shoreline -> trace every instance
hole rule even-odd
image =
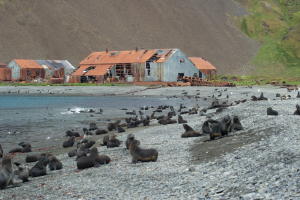
[[[124,199],[128,198],[141,199],[168,199],[172,198],[207,199],[233,199],[237,198],[250,199],[259,198],[284,199],[296,194],[300,194],[300,190],[295,187],[300,179],[300,173],[294,170],[299,168],[300,161],[296,159],[300,152],[298,141],[300,140],[298,120],[300,116],[292,116],[298,101],[295,91],[288,93],[286,89],[271,87],[260,87],[248,88],[241,87],[237,88],[218,88],[223,93],[220,99],[226,100],[226,94],[230,95],[229,102],[242,99],[249,99],[246,103],[237,104],[226,109],[222,112],[213,114],[212,119],[219,119],[227,115],[238,115],[245,130],[232,133],[227,137],[212,141],[207,141],[208,136],[202,136],[198,138],[181,138],[180,136],[184,131],[181,124],[157,125],[157,121],[153,120],[150,127],[142,127],[131,129],[126,129],[126,133],[116,133],[119,139],[123,142],[121,147],[110,149],[98,145],[102,136],[96,136],[97,140],[96,146],[101,154],[106,154],[112,158],[112,162],[104,166],[78,171],[73,158],[68,158],[65,152],[72,149],[63,149],[62,153],[58,148],[57,157],[64,163],[64,168],[60,171],[48,172],[47,176],[32,179],[29,183],[23,184],[17,188],[9,188],[2,191],[3,197],[7,199],[17,195],[17,199],[37,198],[50,199],[91,199],[95,198],[112,199]],[[179,100],[187,101],[188,95],[195,96],[200,92],[201,98],[220,94],[211,87],[174,87],[134,92],[133,97],[148,95],[164,97],[168,98],[176,94]],[[158,161],[153,163],[144,163],[132,164],[130,154],[123,148],[128,133],[134,133],[141,142],[141,146],[145,148],[156,148],[159,153]],[[189,125],[196,130],[200,132],[203,122],[208,118],[204,116],[183,114],[183,118],[187,120]],[[258,96],[262,91],[269,100],[255,102],[249,100],[252,95]],[[266,116],[266,108],[270,106],[279,111],[279,116]],[[286,100],[281,100],[275,97],[275,93],[290,94],[293,98]],[[186,104],[188,108],[194,105]],[[200,108],[206,107],[201,103]],[[290,185],[283,184],[287,181]]]

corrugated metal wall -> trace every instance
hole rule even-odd
[[[11,69],[6,67],[0,67],[0,81],[11,81]]]

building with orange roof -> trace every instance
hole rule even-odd
[[[204,59],[200,57],[189,57],[189,58],[193,63],[199,70],[199,77],[201,78],[205,78],[209,80],[215,78],[217,72],[216,67],[214,67],[211,63]]]
[[[11,69],[11,76],[13,81],[31,81],[36,80],[45,81],[49,81],[52,79],[60,79],[63,83],[67,77],[74,71],[75,67],[70,64],[67,60],[39,60],[19,59],[14,59],[6,66]]]
[[[0,63],[0,81],[10,81],[11,79],[11,71],[7,66],[5,63]]]
[[[170,82],[177,81],[178,77],[182,76],[192,76],[198,74],[199,70],[194,65],[182,51],[178,49],[135,49],[137,50],[119,51],[111,51],[93,52],[80,62],[78,69],[72,74],[70,81],[73,82],[97,82],[102,83],[109,79],[114,79],[118,81],[130,82],[149,81],[161,81]]]

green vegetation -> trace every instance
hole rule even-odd
[[[229,76],[221,75],[217,77],[217,80],[227,81],[233,83],[238,86],[244,86],[261,85],[265,85],[273,83],[277,83],[279,85],[285,84],[286,85],[300,85],[300,77],[296,78],[290,78],[292,77],[284,78],[285,77],[278,78],[267,76],[235,76],[233,75]]]
[[[255,75],[267,75],[270,77],[300,77],[300,0],[236,0],[248,8],[249,15],[243,17],[238,20],[242,31],[250,37],[260,42],[261,43],[261,47],[257,55],[252,62],[257,66],[257,69]]]
[[[119,83],[105,83],[101,84],[89,83],[69,83],[59,84],[41,83],[18,83],[0,82],[0,86],[128,86],[131,84]]]

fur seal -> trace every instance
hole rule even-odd
[[[267,110],[267,115],[271,115],[276,116],[278,115],[278,111],[275,110],[270,107],[268,107]]]
[[[116,137],[116,135],[112,135],[108,142],[107,143],[107,148],[110,148],[119,147],[121,143]]]
[[[297,103],[296,108],[296,112],[295,110],[294,115],[300,115],[300,107]]]
[[[48,166],[51,171],[55,170],[59,170],[63,168],[63,166],[61,162],[61,161],[58,160],[54,155],[50,155],[48,158],[49,161]]]
[[[25,167],[21,166],[21,164],[17,162],[14,162],[14,163],[17,167],[18,169],[15,171],[14,172],[17,177],[24,182],[28,182],[29,172],[28,168],[24,166]]]
[[[127,139],[125,143],[126,147],[126,149],[129,149],[129,147],[131,143],[131,142],[135,140],[135,136],[133,134],[129,134],[127,137]],[[141,141],[137,140],[138,141],[138,145],[141,143],[139,142]]]
[[[31,144],[23,142],[19,143],[18,145],[22,147],[22,153],[25,153],[33,151],[31,149]]]
[[[89,156],[85,156],[78,158],[77,163],[77,168],[80,169],[84,169],[94,167],[96,164],[96,159],[98,155],[98,151],[96,147],[95,147],[93,148],[92,148]]]
[[[107,126],[107,128],[109,131],[116,130],[118,125],[119,125],[121,121],[119,120],[117,120],[117,121],[113,123],[109,123]]]
[[[103,146],[107,146],[107,144],[109,140],[109,136],[107,135],[103,137],[103,141],[102,144]]]
[[[117,130],[119,134],[120,133],[125,132],[125,129],[120,126],[117,126]]]
[[[96,124],[97,123],[91,122],[89,125],[89,131],[97,130],[98,128]]]
[[[12,185],[14,184],[13,179],[14,181],[14,172],[13,170],[11,157],[9,155],[5,155],[2,160],[1,164],[0,173],[0,189],[5,189],[7,186]]]
[[[76,137],[80,137],[80,134],[77,132],[71,130],[67,130],[66,133],[67,138],[68,137],[72,137],[72,136]]]
[[[182,124],[187,123],[187,121],[186,119],[185,121],[181,115],[178,115],[178,124]]]
[[[138,161],[145,162],[149,162],[151,161],[156,162],[158,157],[158,151],[155,149],[143,149],[139,147],[139,143],[137,140],[133,140],[130,144],[129,146],[129,150],[132,157],[132,163],[137,163]]]
[[[100,135],[108,133],[109,132],[104,129],[97,129],[95,132],[96,135]]]
[[[181,136],[182,138],[193,137],[197,137],[201,136],[201,133],[200,133],[196,131],[188,125],[187,124],[183,124],[183,129],[184,127],[185,131]]]
[[[35,154],[33,155],[27,155],[25,159],[25,162],[28,163],[35,162],[39,160],[41,156],[40,154]]]
[[[32,177],[37,177],[47,175],[47,170],[46,168],[49,162],[48,156],[47,155],[43,155],[45,156],[42,156],[39,160],[29,171],[29,175]]]
[[[300,92],[298,91],[296,98],[300,98]]]
[[[63,147],[65,148],[72,147],[74,144],[75,140],[75,136],[70,137],[68,140],[67,140],[63,142]]]

